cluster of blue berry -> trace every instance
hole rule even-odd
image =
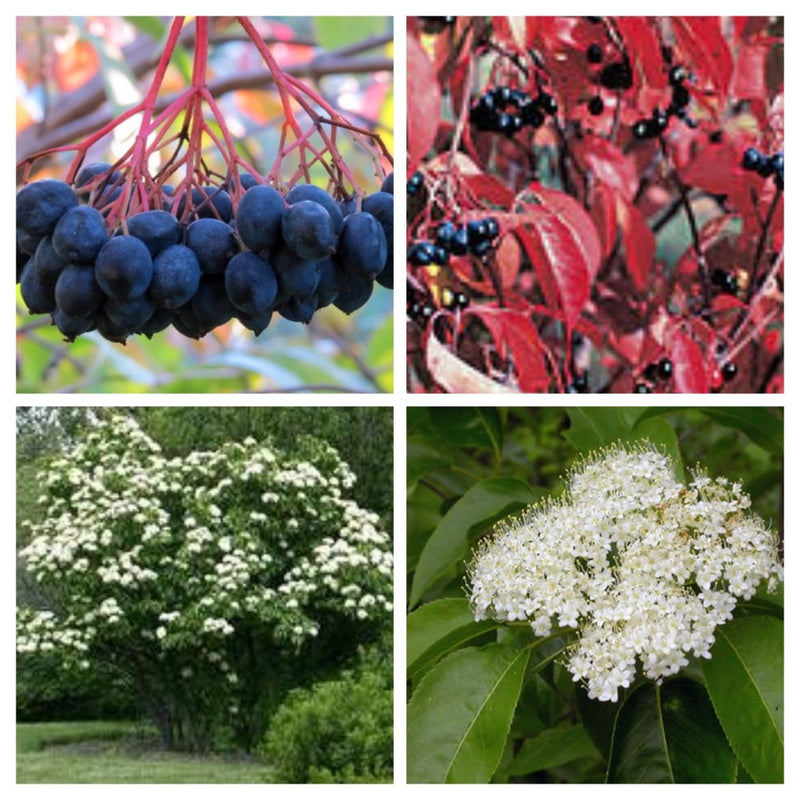
[[[670,104],[666,110],[655,108],[650,118],[642,118],[633,123],[632,132],[635,138],[640,139],[654,138],[665,132],[669,125],[670,117],[678,117],[692,127],[696,124],[687,115],[686,109],[691,99],[689,89],[684,85],[689,75],[683,66],[674,66],[669,73],[669,82],[672,88],[672,96]]]
[[[537,130],[544,123],[546,115],[554,115],[558,109],[557,99],[541,89],[535,97],[531,97],[524,91],[506,86],[498,86],[484,92],[470,110],[470,120],[480,131],[501,133],[512,136],[527,126]]]
[[[742,168],[748,171],[754,171],[762,177],[766,178],[772,176],[778,189],[783,191],[784,185],[784,156],[783,151],[779,151],[773,155],[769,156],[760,152],[755,147],[750,147],[744,152],[741,163]]]
[[[412,266],[419,267],[433,264],[444,265],[448,263],[450,255],[461,256],[469,254],[480,257],[491,251],[499,232],[499,226],[496,219],[488,217],[480,220],[471,220],[464,225],[458,225],[448,220],[441,223],[436,230],[434,241],[425,240],[412,243],[408,249],[407,260]]]

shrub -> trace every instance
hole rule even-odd
[[[295,783],[316,782],[369,782],[392,778],[392,742],[393,704],[391,687],[376,673],[366,672],[359,675],[345,673],[341,679],[319,683],[307,689],[295,689],[275,714],[261,748],[262,754],[275,766],[279,780]]]

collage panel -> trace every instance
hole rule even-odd
[[[194,783],[392,783],[393,776],[393,412],[391,408],[98,407],[17,407],[16,783]]]
[[[783,393],[784,352],[783,301],[784,249],[784,17],[675,16],[663,17],[460,16],[407,18],[408,133],[407,222],[407,388],[413,393],[637,393]]]
[[[515,784],[520,783],[784,783],[784,592],[783,407],[441,407],[407,409],[407,783]]]
[[[319,392],[387,393],[393,390],[393,17],[17,17],[17,38],[17,391],[24,393],[190,392],[194,393]]]

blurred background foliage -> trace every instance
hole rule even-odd
[[[235,321],[219,328],[197,343],[170,329],[152,338],[132,337],[125,346],[108,342],[94,332],[66,344],[47,317],[28,315],[17,290],[17,391],[22,392],[298,392],[307,391],[390,392],[393,385],[392,293],[377,284],[368,305],[348,316],[330,306],[317,314],[310,325],[293,324],[277,316],[258,338]],[[142,98],[149,84],[170,19],[158,17],[17,17],[16,86],[17,160],[43,149],[79,141]],[[393,153],[392,17],[253,18],[282,68],[303,80],[358,126],[378,133],[389,151]],[[283,116],[279,97],[256,50],[232,18],[216,18],[210,37],[209,84],[236,139],[237,151],[262,173],[269,168],[279,147]],[[381,184],[371,160],[344,135],[336,143],[362,189],[375,192]],[[188,38],[174,56],[163,87],[170,93],[185,88],[191,75],[192,47]],[[119,131],[101,140],[88,154],[87,161],[115,161],[128,146]],[[72,153],[38,161],[30,179],[64,178]],[[203,154],[209,169],[226,173],[220,154],[211,147]]]

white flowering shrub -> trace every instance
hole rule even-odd
[[[482,542],[469,568],[469,592],[476,620],[492,618],[505,622],[526,621],[538,637],[550,635],[554,628],[574,629],[578,635],[566,663],[575,680],[585,683],[590,698],[617,702],[620,688],[631,686],[638,666],[645,676],[659,682],[689,664],[688,655],[709,659],[717,627],[730,620],[738,598],[750,599],[765,578],[773,592],[784,573],[777,554],[777,535],[749,511],[750,500],[738,484],[697,471],[685,485],[676,480],[674,466],[666,456],[647,445],[632,449],[616,446],[588,457],[566,480],[567,492],[555,501],[545,501],[500,524],[495,534]]]
[[[167,458],[130,417],[118,416],[99,423],[69,454],[52,461],[40,478],[44,519],[31,526],[29,543],[22,552],[25,567],[48,599],[47,608],[18,608],[17,651],[22,657],[59,653],[66,668],[88,667],[94,659],[112,665],[128,677],[134,692],[149,704],[169,743],[207,747],[215,726],[223,725],[253,743],[259,736],[267,715],[287,689],[310,671],[373,638],[391,620],[392,557],[390,536],[379,527],[378,517],[347,498],[356,477],[331,446],[304,438],[290,454],[251,439],[179,458]]]

